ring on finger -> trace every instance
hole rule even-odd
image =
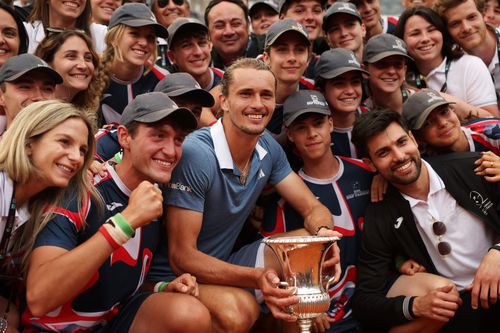
[[[494,164],[494,163],[492,160],[490,163],[490,168],[493,168]]]

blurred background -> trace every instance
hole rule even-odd
[[[382,14],[392,16],[399,16],[403,9],[402,5],[400,0],[381,0]],[[199,14],[202,19],[203,17],[204,9],[210,0],[190,0],[191,6],[191,10]]]

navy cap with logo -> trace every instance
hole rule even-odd
[[[363,61],[370,63],[374,63],[382,59],[390,56],[397,55],[403,56],[411,60],[413,60],[408,54],[407,47],[405,42],[399,38],[391,34],[384,33],[375,36],[369,39],[365,46],[364,50]]]
[[[331,5],[324,14],[322,27],[325,32],[328,28],[329,19],[333,17],[333,15],[338,14],[347,14],[352,16],[359,20],[359,22],[362,22],[362,18],[359,12],[354,4],[349,2],[345,2],[337,1]]]
[[[309,35],[304,27],[299,23],[296,20],[288,18],[288,19],[279,20],[271,25],[268,30],[266,34],[265,43],[265,50],[274,43],[275,43],[277,39],[285,33],[290,31],[294,31],[303,37],[309,47],[310,44]]]
[[[427,89],[411,95],[403,105],[403,110],[402,114],[410,130],[419,130],[423,125],[432,111],[441,106],[446,105],[454,104],[453,102],[449,102],[441,96],[439,92],[431,89]]]
[[[326,51],[322,53],[315,67],[315,81],[319,78],[327,79],[332,79],[347,72],[353,71],[357,71],[368,76],[368,72],[362,69],[353,52],[343,48],[334,48]]]
[[[156,19],[154,15],[149,8],[149,7],[144,4],[140,3],[126,3],[114,11],[111,17],[108,27],[110,29],[119,24],[123,24],[130,27],[136,27],[151,26],[154,28],[155,32],[158,37],[167,38],[168,34],[167,29],[162,25],[157,23]]]
[[[63,78],[43,60],[31,54],[22,54],[15,56],[11,57],[4,63],[0,69],[0,82],[7,82],[14,81],[18,79],[25,74],[30,73],[35,71],[42,72],[52,79],[55,84],[59,84],[63,82]]]
[[[184,95],[189,96],[193,102],[197,102],[204,107],[210,107],[214,105],[215,101],[213,96],[207,91],[201,88],[197,81],[189,74],[184,72],[167,74],[155,87],[154,91],[164,93],[171,97],[176,97]]]
[[[285,8],[284,9],[286,3],[290,4],[294,2],[295,1],[300,2],[296,0],[278,0],[278,10],[279,14],[282,14]],[[316,1],[320,2],[322,8],[325,8],[325,6],[327,2],[327,0],[318,0]]]
[[[208,34],[208,30],[207,26],[197,19],[189,17],[181,17],[183,18],[178,18],[167,28],[168,32],[168,40],[167,38],[168,46],[169,50],[173,43],[175,37],[179,32],[187,29],[191,32],[202,30]]]
[[[124,108],[120,122],[120,124],[127,126],[134,121],[144,123],[154,123],[169,117],[171,117],[185,130],[191,131],[197,128],[197,121],[193,113],[187,108],[178,107],[167,95],[161,92],[151,92],[139,95]]]
[[[274,0],[259,0],[251,2],[249,9],[249,16],[252,17],[257,9],[261,7],[267,7],[278,14],[279,14],[278,5]]]
[[[310,113],[314,113],[324,115],[331,115],[331,113],[327,103],[324,97],[320,92],[312,90],[300,90],[289,96],[285,101],[283,105],[283,115],[285,127],[289,127],[299,116]]]

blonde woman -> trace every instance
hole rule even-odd
[[[156,65],[151,65],[150,59],[156,59],[156,37],[166,38],[168,34],[166,28],[156,22],[153,14],[146,5],[137,3],[127,3],[116,10],[112,15],[105,40],[107,47],[102,57],[103,71],[99,74],[108,84],[102,96],[99,115],[101,124],[108,124],[114,122],[119,122],[122,113],[127,104],[138,95],[153,91],[155,86],[168,72]]]
[[[13,305],[8,306],[8,298],[13,301],[23,275],[21,257],[27,258],[36,235],[50,219],[52,212],[51,207],[58,205],[63,197],[75,197],[83,199],[89,193],[95,193],[86,171],[93,159],[94,149],[93,125],[86,115],[71,104],[53,101],[44,101],[31,104],[20,112],[4,135],[0,147],[0,212],[2,217],[0,221],[0,255],[1,261],[0,318],[7,311],[9,332],[16,332],[18,317]],[[65,190],[69,185],[71,190]]]

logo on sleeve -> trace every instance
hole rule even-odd
[[[475,191],[471,191],[469,196],[482,212],[484,215],[488,215],[488,214],[487,210],[493,206],[493,204],[489,198],[483,198],[483,197],[479,192]]]
[[[403,217],[401,216],[396,219],[396,223],[394,225],[395,229],[399,229],[403,221]]]

